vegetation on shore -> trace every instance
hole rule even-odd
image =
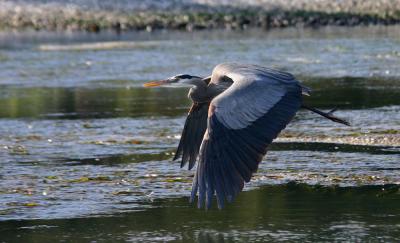
[[[48,12],[35,11],[33,12],[26,11],[6,12],[0,12],[0,30],[21,30],[28,29],[53,31],[68,30],[73,31],[82,30],[92,32],[97,32],[103,30],[113,30],[117,31],[134,30],[144,30],[151,31],[157,29],[168,29],[185,30],[189,31],[201,29],[233,29],[258,28],[267,29],[272,28],[295,27],[315,27],[331,25],[336,26],[379,25],[391,25],[400,23],[400,12],[395,12],[390,14],[333,12],[334,13],[303,10],[296,10],[292,11],[284,10],[277,10],[271,11],[252,9],[248,9],[244,10],[240,9],[225,11],[173,11],[169,12],[155,11],[122,12],[92,11],[88,11],[76,9],[71,10],[69,9],[64,10],[60,9],[56,11]]]

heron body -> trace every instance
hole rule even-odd
[[[214,195],[216,196],[218,207],[223,209],[225,201],[231,202],[243,188],[245,182],[249,182],[252,176],[257,170],[259,165],[267,151],[268,147],[272,142],[291,120],[302,106],[308,108],[303,105],[302,94],[309,94],[309,89],[302,85],[294,76],[289,73],[255,65],[228,63],[216,65],[210,77],[204,78],[188,75],[178,75],[165,80],[145,84],[145,86],[157,86],[163,84],[170,84],[179,83],[191,85],[188,96],[193,102],[187,117],[179,144],[174,159],[176,160],[181,157],[181,168],[188,163],[188,168],[192,170],[197,160],[198,163],[192,186],[190,201],[194,201],[197,195],[199,208],[203,206],[210,209]],[[317,110],[317,113],[337,122],[348,124],[347,122],[328,113]]]

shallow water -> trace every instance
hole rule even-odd
[[[10,221],[1,223],[3,240],[16,239],[23,241],[68,241],[72,239],[77,242],[97,241],[104,242],[108,241],[119,242],[131,241],[138,242],[245,242],[286,241],[318,242],[325,241],[373,241],[382,242],[398,241],[400,237],[399,222],[398,196],[389,186],[384,188],[392,192],[385,193],[381,187],[359,187],[354,189],[332,188],[334,189],[314,188],[293,184],[289,184],[285,186],[268,186],[260,189],[242,193],[234,204],[227,206],[223,211],[213,210],[206,212],[189,206],[186,199],[179,198],[175,199],[156,200],[152,202],[153,208],[127,213],[120,213],[105,217],[76,218],[72,219]]]
[[[0,241],[51,241],[63,239],[67,241],[139,241],[212,242],[283,240],[320,241],[363,240],[396,241],[400,239],[400,215],[398,210],[400,186],[400,47],[398,27],[353,29],[329,28],[317,30],[285,30],[261,33],[252,30],[245,32],[213,32],[181,33],[177,32],[133,33],[117,36],[112,34],[0,33]],[[168,77],[177,73],[208,75],[214,64],[228,59],[280,67],[292,72],[314,90],[312,96],[304,98],[307,104],[325,109],[339,107],[338,115],[352,122],[351,128],[335,124],[302,110],[271,147],[258,172],[233,204],[221,211],[214,209],[207,213],[187,203],[193,172],[179,168],[178,162],[171,162],[189,104],[185,89],[145,89],[140,86],[144,81]]]
[[[0,34],[0,85],[67,87],[112,87],[119,86],[126,87],[139,86],[143,81],[168,77],[183,72],[201,76],[208,76],[215,65],[222,62],[237,61],[262,64],[287,70],[302,78],[313,77],[372,77],[387,78],[400,76],[398,65],[400,61],[399,26],[388,27],[354,28],[350,32],[339,28],[324,28],[320,30],[309,30],[301,31],[294,29],[275,30],[268,32],[257,30],[230,32],[223,31],[184,33],[175,32],[137,33],[118,35],[113,33],[93,34],[60,34],[35,32],[31,33],[8,33]],[[110,45],[111,40],[114,44]]]

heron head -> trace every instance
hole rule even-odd
[[[200,77],[187,74],[178,74],[180,75],[176,75],[164,80],[149,82],[144,84],[143,86],[146,87],[154,87],[164,85],[169,85],[174,87],[176,86],[180,86],[189,87],[197,84],[198,81],[203,79]]]

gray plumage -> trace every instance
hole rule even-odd
[[[212,103],[216,110],[216,115],[220,121],[228,128],[233,129],[245,128],[264,114],[276,104],[288,91],[293,90],[301,91],[301,87],[299,83],[291,74],[277,70],[251,65],[244,65],[226,63],[216,66],[213,72],[211,80],[211,84],[218,84],[226,77],[230,78],[234,83],[222,94],[213,99]],[[235,115],[237,112],[241,116]]]
[[[188,96],[193,102],[186,121],[174,160],[182,157],[181,168],[189,161],[189,170],[193,167],[197,159],[198,163],[193,183],[190,201],[193,202],[198,194],[198,207],[202,207],[205,203],[206,208],[211,208],[212,198],[216,195],[218,207],[222,208],[226,200],[230,203],[243,188],[245,182],[250,181],[252,174],[257,171],[258,166],[267,151],[268,146],[286,126],[301,107],[308,109],[336,122],[348,125],[346,121],[332,115],[333,111],[327,113],[302,105],[302,94],[309,95],[310,90],[304,86],[289,73],[255,65],[247,65],[231,63],[224,63],[216,66],[213,71],[211,76],[203,79],[195,76],[187,75],[178,75],[165,80],[149,83],[145,86],[157,86],[161,84],[184,83],[192,86]]]
[[[208,126],[201,145],[197,169],[192,188],[191,202],[198,192],[198,206],[202,207],[204,201],[207,208],[211,207],[212,197],[216,193],[218,207],[222,209],[225,200],[231,202],[243,188],[245,182],[250,181],[252,174],[257,171],[258,165],[267,151],[267,147],[292,118],[300,107],[302,102],[302,89],[298,82],[291,74],[253,65],[245,65],[227,63],[216,66],[213,71],[209,86],[224,85],[228,87],[211,101],[208,117]],[[226,85],[230,79],[230,86]]]

